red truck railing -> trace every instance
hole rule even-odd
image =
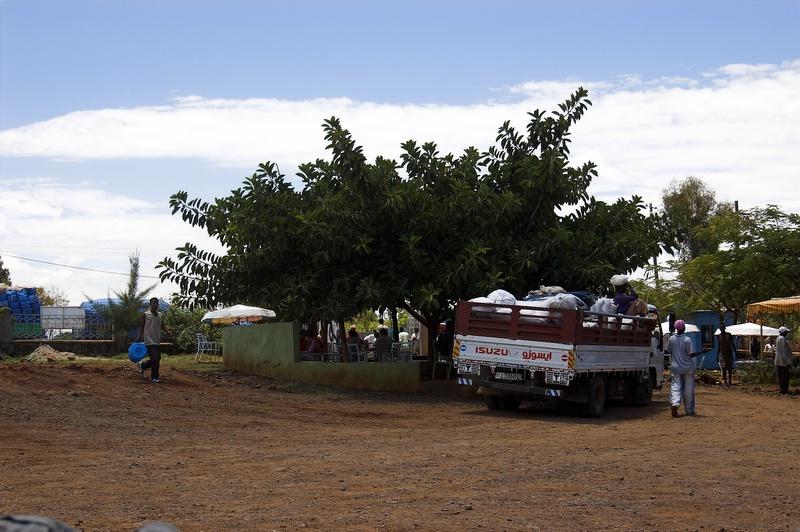
[[[579,310],[557,309],[544,309],[525,306],[479,303],[460,301],[456,307],[455,334],[534,341],[538,341],[576,345],[588,344],[634,346],[649,346],[653,330],[657,324],[657,319],[605,314]]]

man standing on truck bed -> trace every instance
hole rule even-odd
[[[627,275],[614,275],[611,279],[611,283],[615,288],[614,302],[617,306],[617,312],[620,314],[637,316],[636,315],[644,316],[647,312],[647,304],[639,298],[632,286],[630,286]]]
[[[671,355],[671,361],[670,365],[671,375],[671,417],[678,417],[678,409],[683,401],[686,414],[690,416],[695,416],[695,377],[696,365],[694,357],[709,351],[709,349],[700,352],[692,353],[692,341],[685,333],[685,322],[678,319],[675,323],[675,334],[670,337],[667,349]]]

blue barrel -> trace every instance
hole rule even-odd
[[[136,363],[141,361],[147,354],[147,350],[146,345],[142,342],[133,342],[129,348],[128,353],[128,357],[130,361]]]

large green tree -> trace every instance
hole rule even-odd
[[[301,165],[302,190],[294,190],[273,163],[265,163],[229,196],[208,203],[179,192],[170,199],[172,210],[192,225],[202,227],[228,249],[223,256],[214,256],[187,242],[175,258],[163,259],[161,278],[176,281],[180,289],[177,299],[182,305],[206,307],[237,302],[271,306],[285,319],[321,317],[343,320],[364,309],[384,306],[404,308],[432,330],[452,312],[454,302],[502,287],[520,295],[540,284],[562,284],[569,288],[600,289],[611,274],[640,267],[658,250],[663,228],[660,216],[646,215],[638,196],[609,204],[592,198],[587,190],[597,171],[591,161],[574,167],[569,160],[570,130],[591,104],[584,89],[580,89],[554,112],[533,111],[525,132],[519,132],[507,122],[499,128],[496,144],[484,152],[470,146],[458,155],[440,153],[435,143],[404,142],[400,162],[380,157],[368,162],[362,149],[335,117],[326,121],[323,127],[330,157]]]

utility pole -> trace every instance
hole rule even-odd
[[[654,252],[653,259],[653,266],[654,280],[656,289],[660,288],[659,287],[658,263],[657,261],[658,254]],[[652,217],[654,209],[652,202],[649,205],[649,212]]]

